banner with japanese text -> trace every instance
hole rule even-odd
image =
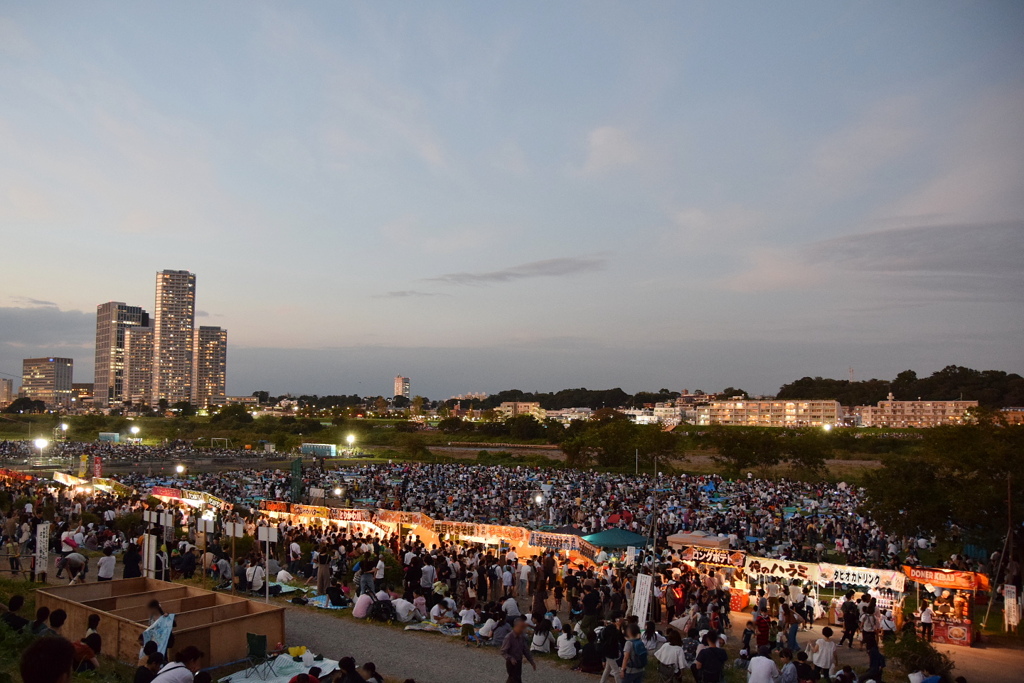
[[[833,583],[839,583],[870,588],[887,589],[904,593],[906,576],[902,573],[894,570],[866,568],[820,563],[820,584]]]
[[[774,577],[788,579],[799,579],[804,581],[818,583],[820,576],[819,566],[816,564],[751,556],[747,556],[745,571],[749,578],[760,576],[767,577]]]
[[[747,561],[746,555],[743,551],[695,546],[684,546],[680,552],[680,560],[697,564],[710,564],[730,566],[742,568]]]

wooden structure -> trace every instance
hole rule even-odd
[[[175,614],[174,643],[168,656],[189,645],[194,645],[206,654],[202,667],[222,665],[244,659],[247,651],[246,633],[265,635],[270,646],[285,641],[285,621],[284,608],[228,594],[145,578],[128,579],[66,586],[47,586],[37,590],[36,605],[67,611],[68,618],[62,630],[72,638],[85,633],[89,615],[100,615],[99,633],[103,640],[103,652],[134,666],[138,659],[141,633],[149,626],[147,604],[154,599],[159,601],[166,614]]]

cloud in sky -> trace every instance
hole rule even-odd
[[[1024,221],[1023,4],[853,6],[836,22],[834,7],[694,7],[689,4],[506,6],[475,13],[423,2],[397,10],[314,1],[300,4],[211,5],[201,21],[176,4],[98,7],[66,2],[58,24],[34,3],[8,3],[0,12],[0,244],[11,254],[0,274],[2,367],[65,346],[76,349],[76,377],[87,379],[95,304],[116,299],[152,310],[154,271],[181,266],[198,273],[197,308],[231,331],[231,393],[263,388],[269,366],[287,368],[287,389],[350,392],[362,358],[387,380],[399,368],[440,387],[495,391],[522,379],[545,389],[619,381],[632,372],[661,387],[657,372],[685,367],[674,388],[707,371],[749,390],[774,390],[794,373],[842,375],[854,361],[875,376],[951,362],[1020,371],[1020,224]],[[467,347],[475,350],[465,373],[432,371],[433,356],[457,360]],[[565,359],[545,340],[572,334],[569,346],[591,350]],[[335,373],[324,374],[310,348],[337,354]],[[235,349],[271,347],[257,363],[246,363]],[[509,339],[534,351],[510,354]],[[730,374],[740,366],[761,384]]]
[[[459,285],[475,285],[505,283],[528,279],[561,277],[603,270],[607,265],[607,259],[600,257],[564,257],[531,262],[491,272],[462,272],[450,273],[427,279],[431,281]]]
[[[392,299],[427,298],[441,296],[449,296],[441,293],[413,290],[397,290],[387,292],[380,294],[374,294],[372,298]]]
[[[597,175],[601,174],[638,163],[642,157],[642,152],[638,145],[625,130],[612,126],[601,126],[591,130],[587,136],[586,157],[581,168],[581,172],[586,175]]]

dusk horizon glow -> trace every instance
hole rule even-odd
[[[714,5],[528,4],[482,8],[470,5],[196,3],[162,6],[62,3],[0,6],[0,226],[6,258],[0,284],[0,377],[19,377],[23,357],[73,357],[75,382],[92,382],[97,304],[117,300],[153,312],[155,272],[182,268],[196,274],[196,323],[228,329],[228,393],[386,394],[396,373],[411,377],[413,393],[439,399],[466,392],[551,391],[569,387],[719,391],[728,385],[765,395],[802,376],[889,378],[908,368],[923,376],[949,365],[1024,372],[1024,6],[1016,3]]]

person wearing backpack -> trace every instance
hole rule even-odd
[[[621,667],[623,674],[622,683],[642,683],[648,660],[648,651],[641,638],[641,631],[638,624],[631,623],[626,626],[626,640],[624,646],[622,663]]]

